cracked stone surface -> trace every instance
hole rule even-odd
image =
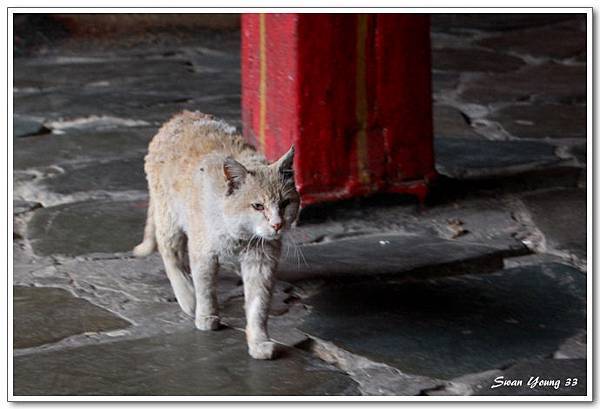
[[[460,110],[450,106],[435,104],[434,107],[434,133],[437,138],[455,137],[460,138],[482,138],[482,136],[476,133],[474,129],[470,126],[465,117]]]
[[[73,256],[90,253],[106,253],[125,252],[129,251],[141,240],[145,218],[146,210],[144,202],[87,201],[43,208],[35,212],[28,226],[27,236],[36,254],[41,255],[49,255],[58,254],[68,256]]]
[[[494,260],[500,261],[501,255],[497,248],[480,244],[440,239],[436,237],[417,235],[379,234],[339,240],[322,244],[308,245],[301,248],[303,255],[300,264],[294,263],[288,258],[283,260],[278,271],[282,279],[294,280],[317,277],[343,279],[354,279],[362,277],[375,277],[389,275],[399,275],[427,267],[427,271],[420,271],[419,274],[442,274],[446,270],[452,270],[452,265],[456,263],[471,264],[475,266],[486,264],[495,265]]]
[[[392,283],[373,282],[328,288],[305,301],[314,309],[299,327],[310,335],[329,341],[355,354],[389,365],[407,373],[444,379],[450,379],[470,373],[498,368],[531,357],[545,357],[558,348],[562,341],[585,327],[585,276],[575,269],[561,264],[548,264],[504,270],[487,275]]]
[[[553,138],[586,138],[586,117],[587,109],[585,105],[575,105],[519,104],[509,106],[493,113],[489,118],[502,124],[505,130],[514,136],[521,138],[534,138],[538,139]]]
[[[567,253],[585,266],[587,251],[587,222],[586,193],[584,189],[557,189],[531,193],[523,196],[523,200],[535,224],[541,231],[545,238],[545,245],[550,252],[555,251]]]
[[[460,95],[463,101],[487,104],[503,102],[513,102],[535,98],[550,102],[581,102],[585,101],[587,89],[586,84],[586,66],[570,65],[561,65],[551,62],[546,64],[527,66],[520,70],[501,74],[490,74],[479,78],[466,85]]]
[[[436,166],[439,172],[453,178],[471,178],[507,175],[543,168],[558,164],[560,160],[554,155],[554,147],[546,143],[533,141],[492,141],[480,139],[476,140],[468,138],[439,138],[435,140]]]
[[[134,155],[143,156],[147,150],[147,146],[152,136],[156,133],[156,129],[138,128],[122,128],[94,129],[76,129],[68,130],[63,134],[56,134],[24,138],[14,142],[14,148],[13,163],[14,169],[24,170],[30,168],[39,168],[62,164],[114,159],[126,155]]]
[[[433,64],[436,68],[449,71],[470,72],[505,72],[515,70],[521,67],[524,63],[520,59],[509,55],[477,49],[453,49],[445,48],[443,49],[434,49],[432,53]]]
[[[55,288],[38,288],[15,286],[13,290],[14,313],[13,348],[26,348],[54,342],[76,334],[116,330],[125,328],[131,325],[127,321],[80,298],[75,297],[63,289]]]
[[[193,395],[354,395],[358,394],[355,384],[350,378],[316,359],[298,350],[286,349],[278,361],[257,361],[249,357],[246,351],[243,334],[234,330],[224,330],[216,332],[189,331],[134,341],[126,341],[86,346],[60,351],[35,354],[16,357],[14,363],[14,395]]]
[[[179,309],[158,254],[140,260],[129,252],[141,240],[148,198],[142,163],[149,141],[163,121],[183,108],[213,113],[241,129],[239,32],[188,31],[177,33],[162,31],[82,39],[38,31],[21,34],[15,53],[13,140],[13,286],[28,297],[15,298],[15,339],[21,342],[15,350],[15,394],[285,395],[462,395],[511,393],[488,387],[496,376],[585,376],[588,330],[585,326],[586,232],[584,179],[587,165],[585,21],[579,16],[562,14],[462,15],[432,15],[433,85],[436,166],[441,174],[425,205],[397,196],[376,197],[307,209],[287,240],[270,311],[269,333],[283,347],[280,360],[259,363],[248,358],[244,337],[243,285],[232,260],[224,259],[217,293],[224,329],[210,334],[194,331],[193,319]],[[585,393],[579,388],[546,393]],[[65,315],[60,323],[49,325],[51,318]],[[545,393],[523,389],[513,394]]]
[[[110,191],[114,192],[123,191],[144,191],[147,187],[147,183],[144,171],[144,160],[142,155],[136,158],[122,159],[106,162],[98,162],[87,165],[68,165],[62,166],[63,173],[56,175],[41,182],[44,188],[49,191],[55,193],[65,195],[75,194],[80,192],[93,191]]]

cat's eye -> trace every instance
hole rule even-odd
[[[264,205],[260,203],[252,203],[252,206],[255,210],[260,211],[264,210]]]

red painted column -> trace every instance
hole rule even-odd
[[[426,194],[428,181],[434,176],[429,27],[429,19],[427,15],[405,14],[247,14],[242,17],[242,108],[245,136],[272,160],[284,153],[292,143],[296,146],[295,177],[304,205],[383,192],[396,192],[416,194],[422,199]]]

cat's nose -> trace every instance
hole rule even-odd
[[[279,223],[275,223],[270,226],[277,232],[281,229],[282,225],[282,224],[280,221]]]

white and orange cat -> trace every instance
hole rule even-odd
[[[294,185],[293,170],[294,147],[272,165],[227,124],[202,113],[184,111],[165,123],[150,143],[145,165],[150,197],[143,242],[133,249],[135,257],[147,256],[158,248],[163,260],[165,269],[178,302],[184,312],[195,317],[195,326],[201,330],[214,330],[220,326],[216,290],[220,256],[238,255],[244,288],[247,325],[246,332],[249,354],[256,359],[273,359],[276,345],[268,338],[267,321],[275,271],[280,254],[282,233],[297,219],[300,199]],[[189,258],[192,282],[188,278],[184,266],[186,253]]]

